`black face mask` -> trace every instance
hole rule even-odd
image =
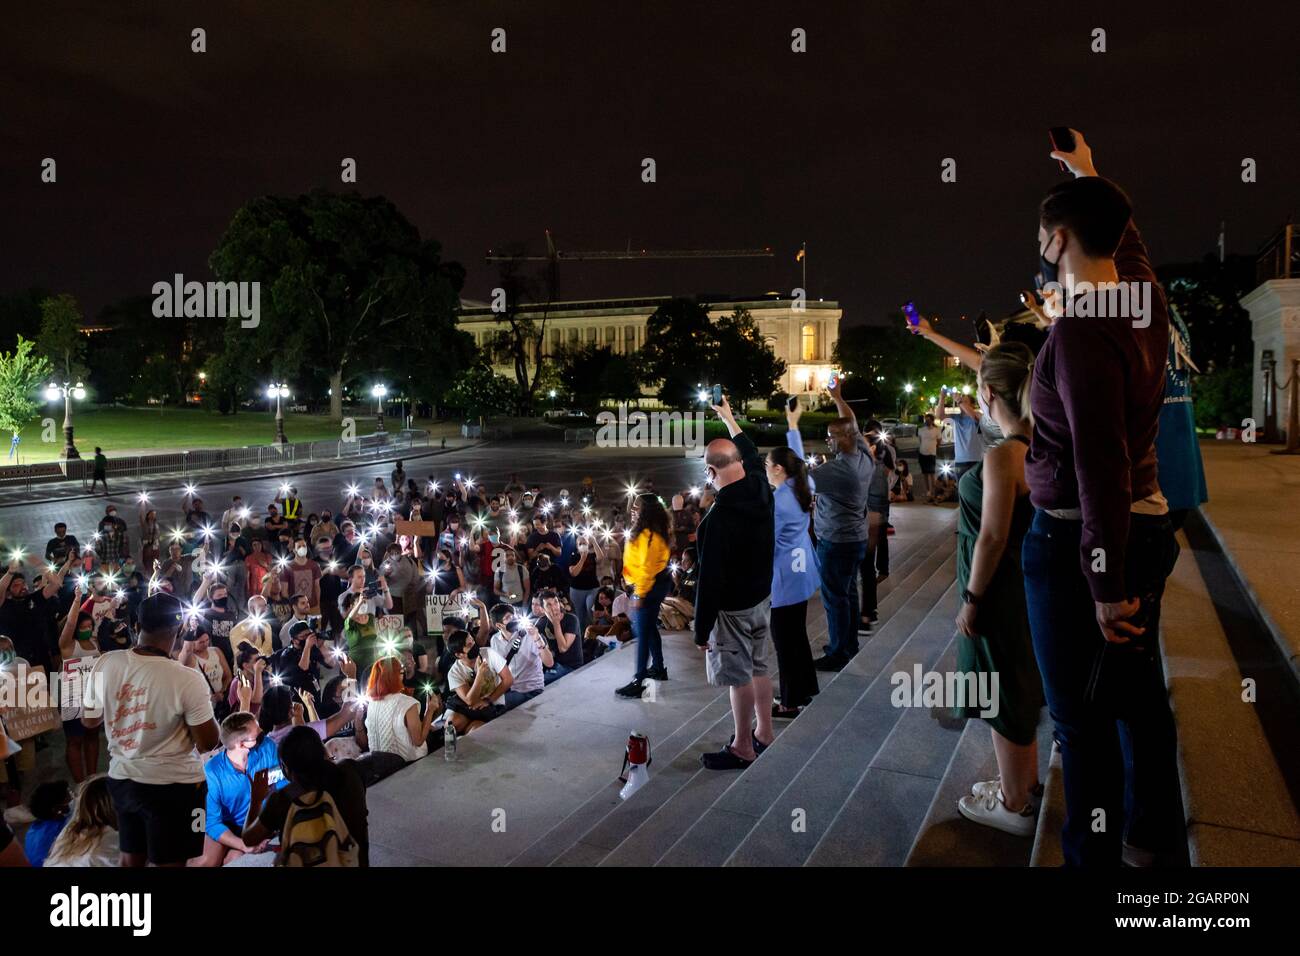
[[[1035,276],[1035,289],[1041,291],[1045,285],[1059,282],[1059,255],[1056,263],[1050,262],[1045,258],[1046,247],[1039,252],[1039,274]],[[1046,246],[1051,244],[1050,235]]]
[[[479,657],[480,649],[477,644],[471,644],[466,650],[466,658],[470,661],[474,661]]]

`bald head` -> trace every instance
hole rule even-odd
[[[739,449],[731,439],[719,438],[709,443],[706,448],[705,457],[706,466],[713,476],[711,480],[714,486],[719,489],[744,477],[744,470]]]

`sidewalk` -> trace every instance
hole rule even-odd
[[[324,458],[291,462],[269,462],[265,465],[231,468],[197,469],[187,473],[169,472],[146,480],[150,486],[173,484],[179,486],[188,482],[198,483],[217,475],[235,475],[248,479],[287,474],[300,475],[351,468],[357,465],[402,459],[412,460],[482,445],[483,440],[462,438],[448,430],[444,436],[431,429],[429,445],[410,448],[376,447],[375,453],[341,458]],[[85,482],[80,478],[34,484],[29,488],[19,485],[0,488],[0,506],[18,504],[100,497],[89,492]],[[149,449],[148,454],[167,454],[167,449]],[[115,486],[131,481],[114,477]]]
[[[1210,499],[1201,509],[1207,523],[1293,672],[1300,678],[1300,578],[1295,571],[1300,559],[1300,456],[1272,455],[1273,446],[1209,440],[1201,443]]]

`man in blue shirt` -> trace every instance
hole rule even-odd
[[[969,395],[962,394],[957,397],[958,415],[952,418],[954,437],[954,478],[958,479],[976,463],[982,459],[985,451],[985,444],[981,429],[982,412]],[[941,422],[946,416],[944,399],[941,395],[936,415]]]
[[[203,866],[221,866],[246,854],[265,851],[265,844],[250,847],[241,837],[251,806],[252,779],[263,772],[273,789],[279,789],[287,784],[280,769],[277,745],[269,736],[262,736],[256,718],[249,712],[235,712],[225,718],[219,727],[223,749],[206,762],[204,769],[207,785]]]

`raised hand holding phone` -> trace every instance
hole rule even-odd
[[[1048,132],[1054,148],[1049,155],[1060,163],[1063,169],[1067,169],[1077,178],[1097,175],[1090,148],[1079,131],[1065,127],[1055,127]]]

